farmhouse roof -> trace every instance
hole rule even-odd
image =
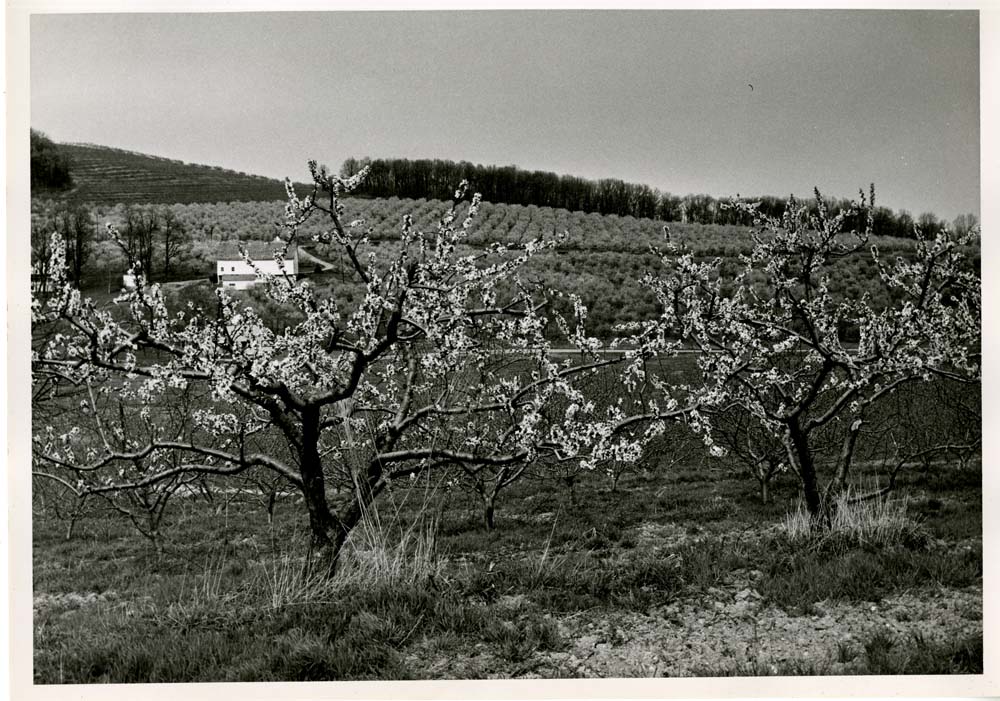
[[[246,249],[251,259],[256,261],[273,260],[275,251],[279,251],[285,246],[285,242],[278,239],[269,242],[255,241],[242,242],[242,246]],[[217,260],[222,261],[243,261],[240,251],[241,241],[226,241],[221,244],[217,253]],[[293,242],[284,250],[284,260],[292,260],[296,258],[296,247]]]

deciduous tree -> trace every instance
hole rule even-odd
[[[348,535],[392,482],[460,464],[468,469],[502,469],[547,457],[595,465],[606,459],[635,459],[645,435],[635,436],[625,429],[645,423],[653,436],[659,425],[685,410],[674,401],[650,400],[631,416],[613,406],[600,413],[577,387],[577,381],[602,367],[619,366],[624,387],[642,381],[644,359],[670,347],[663,339],[646,339],[618,359],[598,356],[599,342],[584,333],[585,308],[574,299],[575,322],[559,321],[567,340],[587,354],[582,362],[563,362],[553,355],[546,331],[546,293],[525,283],[518,273],[530,258],[556,242],[531,240],[515,247],[494,243],[483,249],[466,248],[463,240],[481,201],[473,196],[465,220],[458,220],[456,205],[444,212],[434,232],[419,232],[407,215],[401,223],[399,244],[387,260],[369,248],[364,221],[347,221],[340,195],[356,187],[365,172],[344,180],[311,162],[314,189],[302,200],[289,188],[284,239],[291,246],[307,219],[323,216],[328,226],[315,242],[342,250],[364,295],[352,308],[287,274],[262,276],[269,297],[296,310],[297,318],[278,334],[251,308],[220,288],[216,310],[192,305],[171,316],[159,285],[149,284],[144,263],[135,287],[116,300],[127,312],[125,320],[95,306],[70,285],[56,285],[59,294],[32,302],[34,322],[59,324],[61,331],[34,352],[34,379],[86,387],[90,393],[71,424],[36,426],[35,473],[85,495],[111,495],[171,488],[195,477],[221,478],[267,469],[300,491],[308,513],[313,551],[322,567],[333,572]],[[63,241],[53,238],[57,276],[65,274]],[[174,410],[196,388],[203,398],[184,413]],[[133,259],[144,254],[139,245],[123,245]],[[133,231],[149,231],[133,212]],[[464,184],[455,194],[455,205],[466,197]],[[271,447],[275,433],[281,437],[282,451]],[[516,357],[516,368],[496,360]]]
[[[163,272],[165,276],[169,276],[173,265],[187,242],[188,236],[185,228],[170,208],[163,208],[159,215],[159,227],[160,241],[163,259]]]
[[[138,268],[148,281],[153,271],[154,252],[157,244],[157,233],[160,228],[160,220],[157,211],[129,205],[125,205],[122,216],[122,226],[116,229],[112,238],[119,244],[130,263]]]
[[[854,208],[831,216],[817,191],[815,215],[792,201],[782,217],[766,216],[749,203],[737,205],[755,216],[754,249],[742,258],[742,268],[734,279],[722,279],[719,260],[701,261],[682,251],[667,251],[663,257],[663,274],[645,278],[665,312],[659,322],[648,326],[647,333],[678,333],[700,350],[703,405],[720,407],[724,402],[740,406],[782,441],[788,463],[800,478],[805,502],[814,518],[821,521],[831,500],[822,496],[817,466],[817,449],[822,430],[836,419],[846,426],[828,496],[845,484],[859,434],[871,408],[905,384],[945,377],[979,382],[980,278],[966,254],[977,233],[959,235],[942,229],[927,238],[919,234],[912,255],[885,262],[874,246],[867,250],[874,214],[874,188],[869,198],[862,197]],[[830,291],[830,269],[837,259],[870,255],[890,301],[884,308],[875,308],[868,293],[856,300],[837,299]],[[838,331],[849,326],[860,330],[857,348],[847,345]],[[845,230],[848,217],[868,223],[863,229]]]
[[[67,246],[67,257],[72,280],[75,284],[80,285],[84,266],[88,261],[95,236],[95,221],[89,208],[80,204],[68,206],[59,210],[55,215],[54,227],[60,234]]]

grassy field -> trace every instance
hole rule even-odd
[[[776,485],[773,504],[760,504],[753,481],[725,469],[689,464],[644,475],[626,475],[613,493],[604,474],[585,474],[576,486],[576,501],[555,481],[530,479],[513,486],[499,504],[496,531],[483,529],[478,503],[468,494],[443,488],[435,477],[393,489],[365,527],[354,532],[347,561],[333,582],[303,578],[304,512],[293,496],[280,500],[270,524],[261,500],[238,495],[178,498],[168,516],[167,541],[159,554],[121,519],[96,511],[78,523],[71,540],[65,540],[65,523],[36,516],[34,527],[34,674],[37,683],[530,677],[967,673],[982,671],[982,514],[980,470],[943,465],[904,474],[884,516],[898,528],[887,544],[870,530],[817,539],[796,529],[796,483],[787,476]],[[858,474],[860,482],[871,485],[874,474]]]

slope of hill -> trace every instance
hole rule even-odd
[[[71,159],[71,174],[74,186],[68,191],[48,193],[50,197],[61,199],[69,198],[100,205],[123,203],[160,204],[243,201],[272,201],[285,199],[285,189],[282,181],[211,166],[201,165],[119,149],[89,144],[60,144],[59,149]]]
[[[645,218],[576,212],[546,207],[500,204],[483,202],[463,245],[470,253],[494,241],[517,246],[534,239],[566,234],[558,248],[536,254],[525,269],[529,279],[551,289],[578,294],[590,310],[589,323],[592,334],[610,338],[614,324],[651,318],[658,312],[652,294],[639,282],[644,273],[660,269],[659,257],[649,250],[664,245],[663,222]],[[277,232],[284,211],[280,203],[235,203],[227,205],[178,205],[170,208],[196,242],[190,250],[203,258],[201,263],[192,263],[193,269],[212,269],[216,247],[225,240],[271,240]],[[345,198],[346,220],[360,220],[372,243],[364,250],[375,250],[385,257],[397,250],[403,215],[411,215],[415,229],[431,233],[450,204],[434,199],[405,199],[392,197],[375,199]],[[739,255],[749,252],[752,244],[749,227],[673,222],[669,226],[671,240],[682,243],[701,259],[721,257],[726,275],[734,275],[740,266]],[[867,291],[877,306],[888,301],[871,258],[865,252],[836,261],[831,286],[836,295],[858,300]],[[335,265],[331,279],[350,280],[349,263],[337,246],[317,246],[315,251]],[[873,238],[883,256],[905,255],[914,248],[913,240],[879,236]],[[329,228],[329,221],[318,215],[297,229],[303,243]],[[468,203],[459,206],[456,220],[463,221]],[[340,291],[360,300],[364,290]]]
[[[615,323],[644,319],[656,314],[655,300],[640,283],[643,273],[659,269],[659,258],[649,250],[663,244],[663,223],[656,220],[583,213],[544,207],[483,203],[462,247],[471,253],[493,241],[516,245],[565,232],[566,237],[556,249],[536,254],[525,271],[529,279],[550,288],[578,294],[590,310],[589,324],[592,334],[610,336]],[[141,207],[161,214],[168,209],[187,234],[188,242],[171,259],[173,279],[205,279],[214,272],[220,247],[231,241],[267,241],[279,234],[284,208],[281,201],[173,204],[168,206]],[[381,199],[345,198],[347,220],[360,220],[371,241],[364,249],[391,256],[398,249],[400,228],[404,214],[410,214],[417,230],[431,231],[450,205],[437,200],[392,198]],[[739,256],[749,250],[751,243],[749,228],[734,226],[671,223],[670,238],[690,248],[699,259],[722,257],[724,274],[733,275],[740,266]],[[836,261],[830,286],[837,295],[856,300],[868,292],[877,306],[888,300],[869,256],[858,255]],[[349,263],[337,247],[313,246],[311,239],[330,225],[317,216],[298,228],[299,242],[330,263],[314,282],[335,285],[348,303],[363,296],[363,290],[349,282]],[[112,274],[119,276],[126,266],[119,248],[101,234],[84,269],[89,285],[107,286]],[[884,256],[905,255],[914,248],[912,240],[878,236],[873,239]],[[96,208],[96,221],[123,224],[123,210],[120,206]],[[36,201],[34,215],[39,224],[52,217],[53,202]],[[161,245],[153,253],[153,278],[162,281],[163,254]],[[463,203],[456,214],[461,221],[468,205]]]
[[[230,240],[271,240],[280,230],[286,189],[281,181],[100,146],[71,144],[61,147],[73,161],[74,188],[66,193],[53,193],[54,203],[36,197],[32,215],[42,230],[66,198],[93,203],[97,222],[123,223],[123,204],[152,206],[159,217],[168,208],[187,234],[188,242],[171,259],[172,278],[202,279],[214,272],[219,246]],[[591,331],[606,337],[616,323],[646,318],[656,313],[655,301],[639,281],[644,273],[659,268],[659,258],[649,250],[663,243],[663,222],[652,219],[578,212],[541,206],[484,202],[463,246],[474,249],[496,241],[515,245],[537,238],[568,234],[556,250],[540,253],[530,263],[527,273],[535,283],[579,295],[590,309]],[[397,245],[403,214],[410,214],[417,229],[431,231],[450,205],[435,199],[346,198],[347,219],[362,222],[374,248],[389,255]],[[750,249],[749,229],[743,226],[671,222],[671,238],[688,246],[699,258],[722,257],[724,275],[732,275],[740,265],[739,256]],[[856,300],[868,292],[877,306],[887,300],[868,256],[856,256],[836,262],[831,286],[837,295]],[[118,247],[99,233],[83,272],[88,281],[110,287],[110,279],[127,267]],[[336,249],[315,251],[338,270],[324,272],[350,298],[362,293],[344,288],[344,262]],[[905,253],[913,248],[913,240],[877,236],[875,241],[884,255]],[[298,232],[304,244],[329,226],[319,216],[301,226]],[[161,244],[155,244],[152,275],[158,280],[165,266]],[[300,195],[310,190],[309,186],[296,184]],[[462,204],[456,215],[463,217],[468,204]]]

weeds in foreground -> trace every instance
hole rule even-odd
[[[981,674],[983,670],[983,636],[979,635],[948,642],[930,642],[920,635],[896,638],[878,632],[868,639],[860,652],[841,643],[829,658],[776,660],[759,653],[734,665],[717,668],[704,668],[697,670],[696,676],[816,676],[836,674],[865,675],[934,674]]]
[[[396,585],[413,585],[438,579],[442,576],[445,562],[438,549],[439,518],[428,510],[426,504],[404,525],[397,513],[386,522],[374,507],[370,507],[352,533],[347,552],[335,578],[338,582],[362,585],[378,582]]]
[[[816,553],[793,551],[763,567],[764,576],[757,584],[758,591],[770,602],[792,613],[811,614],[813,604],[827,599],[855,602],[877,601],[895,591],[913,589],[931,584],[939,586],[964,588],[975,583],[982,577],[982,558],[980,550],[935,552],[920,550],[896,549],[875,551],[857,550],[827,557],[818,557]]]
[[[876,634],[867,641],[864,647],[867,673],[885,675],[916,674],[981,674],[983,670],[983,635],[978,635],[947,643],[931,642],[918,634],[902,641],[883,634]]]
[[[830,523],[827,529],[819,531],[802,503],[783,522],[782,529],[792,543],[815,550],[842,552],[859,547],[874,549],[882,549],[900,546],[911,548],[922,547],[928,543],[929,535],[922,525],[908,515],[909,501],[904,497],[884,496],[860,500],[854,490],[846,490],[836,497],[830,509]]]
[[[209,562],[197,584],[189,590],[180,592],[178,599],[169,609],[172,619],[205,618],[206,613],[216,614],[220,610],[278,611],[286,607],[336,602],[346,593],[357,589],[384,587],[422,587],[442,574],[444,563],[436,548],[436,520],[419,517],[407,528],[383,524],[374,511],[359,524],[347,545],[342,564],[333,578],[307,565],[305,558],[285,552],[248,563],[234,563],[247,573],[236,587],[227,588],[225,574],[235,565],[224,558]]]
[[[541,650],[556,649],[563,644],[554,621],[531,620],[506,607],[466,600],[456,588],[440,584],[444,561],[436,549],[436,522],[431,519],[405,529],[372,518],[357,528],[337,577],[329,579],[310,572],[303,559],[284,554],[269,560],[240,565],[245,575],[234,588],[225,586],[232,564],[222,557],[209,563],[195,584],[167,604],[152,601],[140,611],[97,606],[74,610],[73,637],[49,632],[44,613],[36,630],[35,674],[38,682],[113,682],[318,680],[408,678],[423,673],[408,666],[403,650],[426,637],[450,642],[456,652],[468,650],[477,642],[488,642],[507,662],[524,662]]]
[[[76,611],[75,632],[71,637],[46,636],[35,659],[36,681],[43,683],[69,683],[227,681],[300,681],[366,679],[404,679],[426,675],[423,667],[413,667],[406,654],[409,646],[433,639],[436,651],[448,657],[462,655],[482,642],[506,662],[524,662],[540,651],[559,649],[564,643],[553,620],[525,616],[510,608],[468,600],[455,590],[392,586],[338,588],[336,601],[304,601],[278,609],[233,608],[215,613],[216,620],[205,620],[205,611],[169,612],[154,608],[141,615],[127,618],[91,609]]]
[[[982,578],[982,548],[962,550],[930,550],[930,538],[923,526],[908,516],[906,500],[889,498],[855,502],[847,492],[836,500],[829,529],[817,531],[802,506],[786,517],[770,548],[758,554],[762,559],[760,567],[765,575],[758,584],[758,591],[772,603],[792,613],[810,614],[815,603],[825,600],[875,601],[895,591],[931,584],[952,587],[968,587]]]
[[[186,517],[175,525],[184,532],[166,558],[157,561],[130,535],[117,537],[104,522],[85,522],[80,540],[67,544],[58,531],[36,533],[35,586],[45,597],[35,613],[35,678],[37,683],[427,678],[520,675],[536,670],[545,652],[573,642],[547,613],[590,611],[596,617],[628,610],[640,612],[712,587],[725,587],[756,569],[752,586],[771,604],[792,612],[808,612],[819,601],[865,602],[927,587],[965,587],[982,581],[982,552],[974,540],[946,549],[906,539],[886,547],[873,545],[875,538],[798,541],[777,523],[789,502],[749,509],[741,481],[713,481],[729,511],[725,520],[702,521],[706,476],[670,480],[669,505],[601,493],[600,508],[569,509],[559,499],[531,494],[527,514],[551,512],[555,520],[511,517],[503,529],[484,534],[474,522],[445,521],[442,530],[420,499],[355,529],[333,582],[303,578],[303,560],[280,551],[305,526],[290,519],[248,533],[254,514],[248,511],[242,524]],[[704,674],[823,674],[832,669],[861,673],[908,674],[923,670],[956,673],[981,668],[981,638],[947,644],[909,639],[846,645],[831,651],[828,657],[777,662],[763,657],[747,660],[739,670],[705,669]],[[969,538],[979,532],[979,496],[959,490],[928,499],[918,494],[907,513],[917,513],[938,539]],[[669,546],[642,526],[666,520],[672,524]],[[66,592],[96,593],[69,607]],[[981,620],[979,607],[970,608],[968,619]],[[457,555],[450,565],[442,555]],[[552,676],[569,672],[558,666]]]
[[[645,555],[613,560],[597,559],[585,553],[562,553],[542,567],[532,558],[503,562],[490,569],[471,573],[464,587],[465,594],[490,603],[505,595],[524,594],[541,609],[552,612],[562,612],[609,606],[640,610],[676,596],[684,586],[676,558]]]

